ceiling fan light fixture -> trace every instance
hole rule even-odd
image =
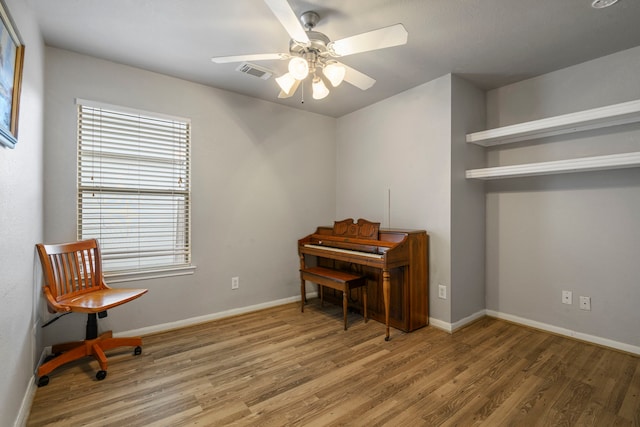
[[[329,95],[330,91],[329,90],[324,83],[322,79],[317,76],[315,76],[312,83],[312,97],[317,100],[322,99]]]
[[[278,84],[283,92],[288,95],[290,91],[291,91],[295,84],[296,80],[290,73],[287,73],[275,79]]]
[[[333,59],[342,56],[363,53],[406,44],[408,40],[408,33],[405,27],[400,23],[381,28],[333,41],[323,33],[314,30],[320,19],[320,15],[313,11],[304,12],[298,19],[290,4],[291,0],[263,0],[290,36],[289,53],[274,53],[213,57],[213,62],[222,64],[232,62],[239,62],[269,60],[288,60],[288,72],[275,79],[280,88],[279,98],[288,98],[294,95],[299,85],[308,86],[311,75],[312,97],[318,100],[327,97],[329,93],[327,82],[333,87],[337,87],[344,81],[362,90],[366,90],[375,84],[375,79]],[[241,65],[240,70],[248,74],[257,75],[261,71],[260,75],[270,76],[270,70],[260,70],[255,65]],[[591,0],[595,6],[603,6],[615,3],[620,0]],[[302,100],[304,104],[304,90]]]
[[[304,80],[308,76],[309,72],[309,65],[306,59],[299,57],[293,57],[290,61],[288,65],[288,69],[290,74],[297,80]]]
[[[343,81],[346,74],[346,68],[336,62],[332,62],[324,66],[323,72],[324,76],[329,80],[333,87],[339,86]]]
[[[301,81],[293,79],[295,83],[294,83],[289,92],[285,92],[281,90],[278,95],[278,98],[289,98],[294,95],[298,87],[301,83]]]

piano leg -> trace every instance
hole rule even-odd
[[[366,324],[368,320],[367,313],[367,285],[366,285],[360,289],[362,289],[363,298],[364,318],[364,320]],[[367,280],[366,277],[365,280]]]
[[[385,341],[389,341],[390,339],[389,321],[390,299],[390,273],[388,269],[383,269],[383,296],[384,300],[385,316],[386,332]]]

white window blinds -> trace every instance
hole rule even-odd
[[[101,246],[104,270],[108,272],[143,271],[187,266],[191,263],[190,238],[190,121],[135,111],[78,100],[78,239],[97,238]]]

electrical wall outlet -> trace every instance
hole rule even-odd
[[[591,304],[590,297],[586,296],[581,296],[579,297],[580,305],[580,309],[590,311],[591,309]]]
[[[562,303],[565,304],[572,304],[572,292],[563,290],[562,293]]]
[[[441,299],[447,299],[447,289],[445,285],[438,285],[438,297]]]
[[[239,288],[239,277],[235,276],[237,277],[232,277],[232,281],[231,288],[233,290],[235,290]]]

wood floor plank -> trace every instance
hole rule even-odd
[[[634,374],[630,382],[622,404],[618,413],[620,416],[633,421],[635,425],[640,426],[640,365],[636,364]]]
[[[431,425],[454,426],[539,425],[594,426],[623,425],[640,426],[640,361],[638,357],[491,318],[483,318],[451,335],[430,326],[410,333],[392,330],[392,340],[384,341],[385,325],[371,320],[365,324],[360,314],[348,313],[348,331],[343,331],[341,307],[325,304],[323,308],[315,298],[301,312],[296,303],[143,337],[143,355],[133,356],[130,349],[110,350],[108,376],[104,381],[96,381],[97,362],[87,359],[71,363],[52,371],[50,384],[37,390],[26,426],[283,426],[368,426]]]

